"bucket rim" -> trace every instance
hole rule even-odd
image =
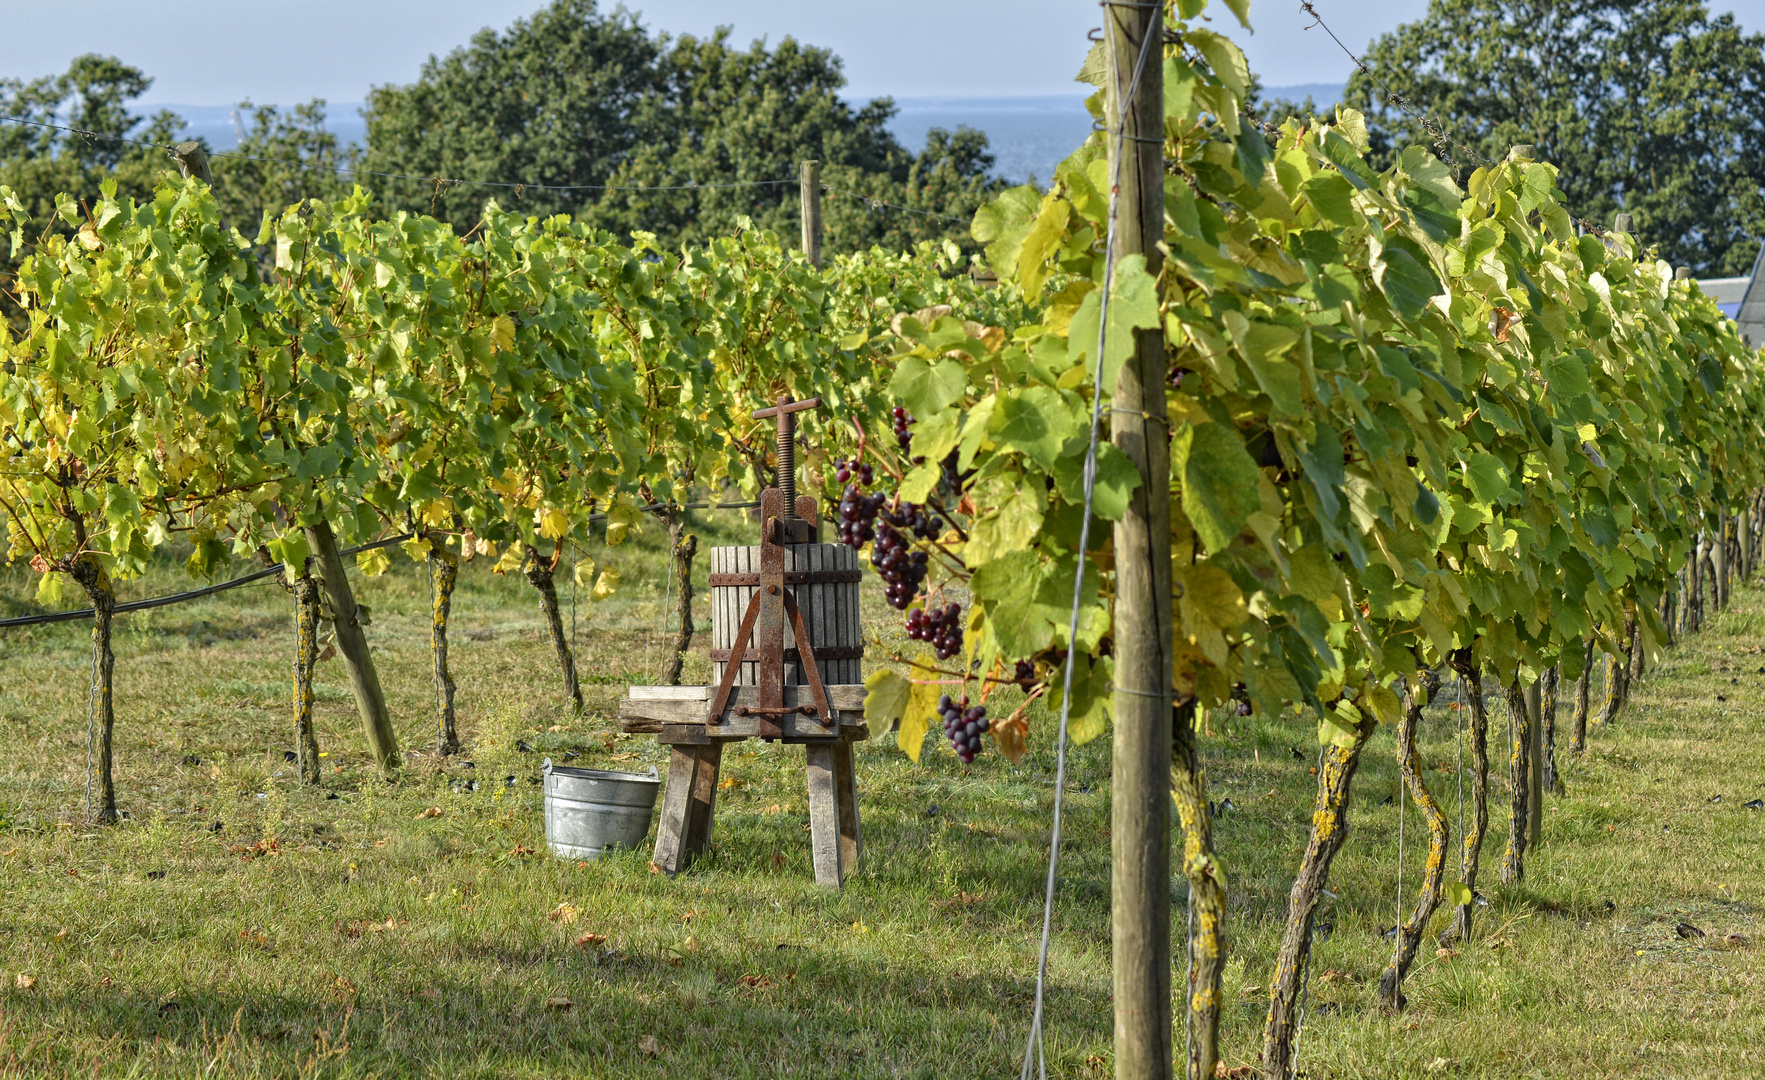
[[[548,774],[575,779],[601,780],[636,783],[660,784],[659,773],[654,769],[647,773],[635,773],[620,771],[554,765],[547,759],[543,770]]]

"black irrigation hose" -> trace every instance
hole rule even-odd
[[[207,597],[277,575],[285,569],[281,563],[266,569],[208,587],[159,597],[117,604],[113,613],[121,614],[177,604]],[[86,608],[55,613],[0,619],[0,629],[64,622],[90,618],[94,615],[94,609]],[[343,556],[393,545],[408,540],[415,534],[406,533],[373,542],[344,549],[338,553]],[[680,509],[744,509],[757,507],[759,502],[721,503],[695,502],[680,505]],[[643,507],[645,511],[660,509],[668,504],[659,503]],[[592,515],[591,520],[603,520],[605,515]]]
[[[166,606],[202,598],[258,581],[282,573],[284,566],[279,563],[266,569],[241,577],[200,589],[154,598],[117,604],[113,613],[120,614]],[[55,623],[90,618],[95,614],[93,609],[88,608],[49,614],[0,619],[0,629],[13,627]],[[403,534],[374,542],[345,549],[339,552],[341,556],[388,546],[408,540],[414,534]]]

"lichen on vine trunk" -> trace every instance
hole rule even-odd
[[[320,583],[303,568],[303,572],[288,583],[296,604],[296,656],[294,673],[295,736],[299,769],[303,783],[318,784],[321,779],[318,748],[314,727],[314,675],[318,657],[318,630],[321,613]]]
[[[563,626],[553,574],[554,560],[547,559],[530,546],[524,572],[528,580],[539,592],[542,606],[564,679],[565,693],[571,700],[576,710],[580,711],[584,703],[578,680],[571,646]]]
[[[1333,742],[1324,748],[1310,838],[1290,895],[1288,917],[1270,988],[1270,1004],[1265,1025],[1262,1068],[1265,1080],[1286,1080],[1292,1073],[1294,1040],[1298,1027],[1298,1001],[1310,952],[1315,915],[1325,889],[1332,860],[1346,839],[1349,790],[1362,753],[1376,727],[1376,720],[1369,715],[1343,736],[1346,745]]]
[[[1401,1009],[1407,1004],[1400,987],[1415,958],[1420,940],[1440,901],[1450,833],[1446,815],[1424,780],[1422,757],[1417,747],[1417,734],[1423,708],[1439,688],[1439,674],[1431,670],[1421,674],[1419,688],[1406,688],[1397,735],[1397,761],[1407,792],[1422,814],[1428,831],[1428,846],[1421,886],[1412,916],[1398,926],[1393,960],[1381,976],[1378,986],[1378,997],[1389,1009]]]
[[[1222,978],[1226,959],[1225,922],[1227,914],[1225,879],[1213,848],[1205,775],[1197,752],[1195,730],[1196,705],[1192,699],[1174,709],[1172,735],[1173,751],[1170,769],[1171,792],[1183,832],[1183,871],[1188,884],[1192,921],[1188,930],[1189,984],[1187,989],[1188,1075],[1192,1079],[1213,1076],[1218,1061]]]
[[[664,685],[678,685],[681,679],[685,655],[690,647],[693,634],[692,607],[693,596],[692,571],[698,544],[696,535],[684,532],[685,523],[677,512],[668,519],[670,545],[676,587],[678,624],[673,651],[662,681]]]
[[[440,539],[432,536],[428,556],[432,587],[432,610],[431,637],[433,672],[436,696],[437,734],[437,753],[444,756],[458,754],[461,748],[456,728],[455,695],[456,687],[448,667],[448,625],[451,608],[451,598],[457,579],[459,564],[458,557],[448,551]]]
[[[113,773],[113,741],[114,727],[113,682],[115,658],[112,646],[112,628],[115,605],[115,595],[108,576],[96,556],[89,553],[72,560],[65,570],[85,591],[93,607],[94,676],[91,689],[88,754],[96,760],[88,767],[96,770],[97,797],[94,821],[107,824],[118,820]],[[88,786],[95,780],[89,771]]]
[[[1505,690],[1505,700],[1510,719],[1511,741],[1509,757],[1510,817],[1508,839],[1504,853],[1500,876],[1504,885],[1520,882],[1524,875],[1524,860],[1528,844],[1531,807],[1532,753],[1532,738],[1534,718],[1526,700],[1526,690],[1517,676]]]
[[[1473,806],[1471,822],[1461,840],[1460,882],[1473,893],[1471,902],[1457,905],[1451,925],[1440,935],[1440,943],[1445,947],[1469,939],[1473,920],[1474,892],[1479,869],[1481,848],[1488,824],[1488,714],[1482,691],[1480,670],[1473,661],[1469,648],[1455,651],[1450,665],[1466,687],[1466,701],[1470,708],[1470,737],[1472,756],[1471,790]]]

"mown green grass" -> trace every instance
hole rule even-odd
[[[988,753],[967,769],[933,742],[915,766],[887,740],[858,748],[867,855],[861,872],[837,895],[812,885],[800,750],[751,742],[729,752],[712,856],[674,880],[650,871],[646,851],[579,865],[545,854],[536,780],[541,756],[640,771],[666,762],[652,740],[617,735],[613,715],[626,683],[653,681],[671,639],[658,531],[611,552],[628,584],[612,601],[576,604],[576,641],[589,710],[569,716],[531,588],[471,563],[455,596],[454,665],[470,769],[432,756],[426,578],[400,555],[391,574],[357,583],[408,762],[390,785],[369,767],[341,668],[321,666],[317,712],[326,772],[322,790],[303,789],[288,766],[292,605],[272,586],[118,619],[118,786],[129,822],[104,830],[82,824],[88,641],[78,623],[0,635],[0,1075],[930,1077],[1014,1076],[1030,1011],[1053,769],[1045,720],[1017,768]],[[1709,633],[1669,655],[1612,730],[1594,730],[1587,758],[1569,763],[1524,888],[1493,888],[1475,941],[1452,960],[1423,953],[1401,1017],[1374,1009],[1371,990],[1389,947],[1374,932],[1395,919],[1399,820],[1390,733],[1381,733],[1355,786],[1351,837],[1334,873],[1333,934],[1316,955],[1301,1061],[1309,1076],[1760,1076],[1765,816],[1740,804],[1765,792],[1760,731],[1765,599],[1745,591]],[[1311,808],[1314,730],[1303,722],[1215,718],[1205,743],[1213,797],[1235,805],[1216,825],[1232,893],[1227,1029],[1230,1064],[1248,1063],[1257,1050],[1267,974]],[[1050,1074],[1084,1078],[1109,1074],[1108,747],[1101,742],[1074,750],[1049,1004]],[[1455,818],[1452,712],[1436,707],[1425,734],[1430,779]],[[33,610],[28,573],[0,577],[0,615]],[[749,525],[731,513],[698,522],[706,545],[746,537]],[[1420,866],[1420,817],[1405,818],[1406,904]],[[125,587],[125,599],[186,587],[171,567]],[[866,586],[883,650],[902,646],[896,620]],[[1485,879],[1492,880],[1506,819],[1498,780]],[[1680,920],[1709,931],[1701,946],[1673,935]],[[1715,944],[1732,931],[1757,943],[1734,951]],[[688,660],[688,680],[707,677],[703,653]],[[1182,924],[1181,881],[1173,883],[1174,923]]]

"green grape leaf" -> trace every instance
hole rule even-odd
[[[899,365],[890,384],[890,391],[915,416],[928,417],[961,399],[967,384],[967,375],[959,361],[945,357],[932,364],[919,356],[907,356]]]
[[[1236,431],[1215,423],[1183,426],[1172,441],[1173,472],[1182,478],[1182,507],[1210,552],[1224,550],[1237,535],[1250,515],[1260,507],[1260,473]]]

